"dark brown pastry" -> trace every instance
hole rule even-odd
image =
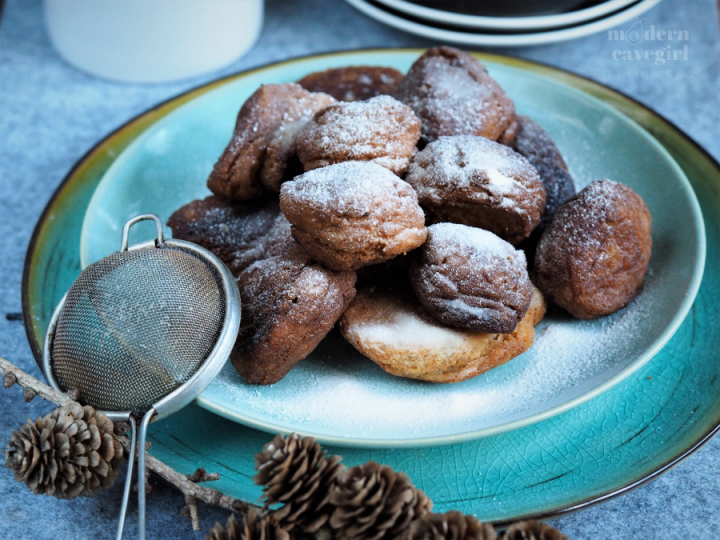
[[[311,171],[283,185],[280,197],[280,207],[291,224],[293,237],[318,261],[330,268],[338,270],[354,269],[388,260],[416,248],[424,242],[427,234],[424,215],[418,203],[415,191],[387,169],[374,163],[350,161]]]
[[[349,103],[338,103],[330,106],[315,115],[314,119],[306,125],[299,137],[297,148],[297,154],[306,171],[346,161],[371,161],[387,168],[398,175],[404,174],[414,153],[421,131],[420,121],[410,108],[389,96],[379,96],[369,100]]]
[[[609,180],[600,180],[593,183],[562,205],[540,239],[534,265],[534,273],[538,287],[553,300],[577,318],[591,319],[612,313],[626,305],[640,290],[649,265],[652,247],[652,223],[649,211],[642,198],[629,187]]]
[[[292,238],[289,223],[281,212],[277,199],[264,199],[251,202],[232,202],[213,195],[201,200],[196,200],[182,207],[173,213],[167,223],[172,230],[174,238],[185,240],[195,243],[211,251],[223,261],[236,276],[255,261],[303,249]]]
[[[310,92],[322,92],[330,95],[340,101],[356,101],[365,100],[380,95],[391,95],[396,89],[403,77],[402,73],[394,68],[370,66],[352,66],[330,69],[325,71],[312,73],[296,82]]]
[[[448,222],[459,223],[490,230],[502,238],[515,245],[529,236],[540,221],[545,205],[545,189],[534,167],[524,158],[508,147],[481,137],[466,135],[462,136],[443,137],[431,143],[413,159],[405,179],[417,192],[420,203],[426,211],[430,223]]]
[[[563,158],[551,137],[538,123],[525,116],[517,116],[517,130],[510,146],[518,153],[524,157],[535,167],[546,190],[546,206],[539,227],[540,231],[545,228],[561,205],[576,193],[573,179]]]
[[[533,288],[527,270],[525,254],[489,231],[452,223],[441,223],[429,227],[427,242],[414,254],[410,268],[410,280],[419,300],[435,319],[454,327],[489,333],[511,333],[528,310],[531,301]]]
[[[312,262],[309,257],[295,256],[291,257],[275,257],[254,263],[239,276],[238,281],[242,303],[242,317],[240,331],[231,358],[234,368],[250,383],[264,385],[273,384],[279,381],[301,360],[311,353],[330,330],[355,296],[355,273],[351,271],[335,272]]]
[[[423,142],[431,142],[441,136],[462,135],[477,135],[496,141],[507,132],[511,133],[515,118],[515,105],[494,79],[490,77],[484,65],[469,53],[454,48],[442,46],[429,49],[415,62],[395,93],[397,98],[411,107],[422,122]]]
[[[459,382],[476,376],[505,363],[528,350],[534,342],[535,327],[543,318],[546,306],[542,294],[534,286],[530,308],[513,332],[508,334],[479,332],[449,327],[436,320],[421,305],[407,283],[382,282],[378,285],[362,287],[338,323],[342,335],[361,353],[376,363],[384,370],[392,375],[440,383],[450,383]]]
[[[335,102],[334,98],[326,94],[309,92],[297,84],[289,83],[278,85],[274,84],[262,86],[246,101],[239,112],[231,141],[217,162],[208,180],[208,187],[214,193],[228,199],[247,200],[260,197],[266,189],[277,192],[282,181],[292,176],[294,171],[285,171],[295,154],[296,135],[317,111]]]

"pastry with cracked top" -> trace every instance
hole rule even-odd
[[[485,66],[471,54],[452,47],[440,46],[429,49],[415,62],[395,93],[395,97],[412,108],[421,120],[423,143],[431,142],[442,136],[463,135],[477,135],[496,141],[501,138],[512,138],[516,116],[514,103],[494,79],[489,75]]]
[[[310,171],[283,185],[280,196],[280,208],[292,225],[292,235],[317,261],[334,270],[353,270],[388,260],[419,247],[426,239],[425,217],[412,187],[385,168],[374,163],[349,161]]]
[[[650,213],[642,198],[626,185],[608,180],[597,180],[563,204],[541,237],[535,257],[534,274],[538,287],[551,299],[576,317],[582,319],[592,319],[610,314],[622,308],[640,291],[649,266],[652,249],[652,221]]]
[[[286,257],[275,257],[256,262],[241,273],[237,280],[242,302],[242,317],[240,330],[231,358],[233,366],[249,383],[263,385],[274,384],[280,380],[299,362],[310,354],[327,334],[355,296],[355,271],[334,272],[315,263],[307,256]]]
[[[306,171],[311,170],[346,161],[359,161],[372,162],[385,167],[397,175],[404,174],[415,152],[421,129],[420,121],[410,108],[389,96],[379,96],[366,101],[342,102],[329,106],[316,114],[312,121],[307,124],[299,135],[297,147],[297,154]]]
[[[391,95],[397,88],[404,75],[399,71],[393,68],[373,66],[350,66],[330,69],[325,71],[311,73],[296,82],[310,92],[322,92],[330,95],[339,101],[362,101],[380,95]]]
[[[513,140],[509,146],[531,163],[537,171],[546,191],[546,203],[539,227],[541,231],[547,226],[556,212],[562,204],[576,193],[574,181],[560,152],[549,133],[536,122],[525,116],[517,116],[517,130]]]
[[[214,166],[207,183],[208,187],[214,194],[233,200],[248,200],[261,197],[267,190],[277,192],[282,182],[294,176],[296,172],[292,164],[295,155],[298,134],[315,113],[336,101],[333,97],[326,94],[309,92],[296,83],[263,85],[243,105],[238,114],[233,135],[228,145]]]
[[[430,223],[449,222],[458,223],[486,229],[515,245],[528,237],[539,223],[544,212],[546,195],[545,188],[535,168],[524,158],[508,147],[481,137],[466,135],[462,136],[442,137],[428,145],[413,159],[405,179],[417,192],[420,203],[427,212]]]
[[[480,332],[499,333],[511,333],[529,309],[533,287],[529,277],[524,253],[488,231],[458,224],[440,223],[429,227],[427,241],[412,257],[410,267],[410,281],[419,300],[432,316],[446,325]]]
[[[487,333],[449,327],[431,316],[416,299],[407,283],[386,283],[364,287],[359,290],[355,298],[341,318],[338,325],[343,337],[361,353],[392,375],[438,383],[455,383],[475,377],[507,362],[528,350],[534,342],[535,327],[543,318],[546,306],[543,296],[538,289],[533,288],[531,302],[525,315],[511,333]]]
[[[193,242],[209,250],[221,259],[236,276],[255,261],[275,256],[296,252],[303,249],[292,237],[290,224],[281,212],[277,199],[264,198],[253,202],[241,201],[229,201],[212,194],[204,199],[192,201],[174,212],[167,222],[175,238]]]

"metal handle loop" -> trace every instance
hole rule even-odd
[[[155,221],[156,231],[156,239],[155,243],[157,247],[165,243],[162,223],[159,217],[153,214],[143,214],[130,219],[125,223],[123,230],[121,247],[120,251],[128,251],[129,235],[130,228],[137,223],[142,221],[151,220]]]

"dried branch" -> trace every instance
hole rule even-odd
[[[24,397],[28,401],[28,396],[32,393],[31,399],[37,395],[48,401],[53,403],[58,406],[62,406],[70,404],[74,402],[69,396],[57,391],[41,382],[37,379],[19,369],[10,362],[0,357],[0,373],[3,377],[3,387],[8,388],[17,383],[24,390]]]
[[[220,475],[216,473],[207,473],[205,468],[199,468],[191,475],[187,475],[188,480],[195,483],[199,483],[218,480],[220,479]]]
[[[192,525],[194,531],[200,531],[201,528],[198,515],[197,502],[196,498],[189,496],[185,497],[186,506],[181,510],[181,514],[191,519]]]
[[[189,514],[193,522],[193,528],[199,531],[199,523],[197,515],[197,500],[202,501],[208,504],[232,511],[246,513],[253,508],[260,514],[264,511],[261,507],[227,496],[216,490],[197,485],[198,482],[217,480],[221,477],[215,473],[208,473],[203,469],[198,469],[191,475],[181,474],[159,460],[148,454],[146,458],[146,463],[148,470],[156,474],[182,492],[185,498]],[[0,373],[3,379],[3,386],[8,389],[16,383],[23,389],[26,400],[29,395],[38,396],[58,406],[62,406],[75,403],[71,396],[55,390],[28,374],[24,372],[5,359],[0,358]],[[117,432],[122,428],[119,424],[114,435],[128,454],[130,450],[130,439],[123,435],[127,430]]]
[[[208,504],[229,510],[243,513],[247,513],[251,508],[260,513],[264,510],[260,507],[246,502],[223,494],[216,490],[198,485],[189,479],[188,475],[181,474],[159,460],[148,454],[146,458],[146,464],[148,469],[162,478],[180,490],[184,495],[193,497]],[[123,436],[117,438],[128,453],[130,449],[130,442],[129,438]]]

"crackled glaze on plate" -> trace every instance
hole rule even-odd
[[[720,165],[674,126],[648,109],[610,89],[583,78],[553,68],[510,58],[482,55],[487,59],[556,80],[592,95],[636,120],[667,148],[686,173],[699,198],[706,219],[708,239],[707,270],[693,308],[673,338],[652,361],[602,395],[552,419],[503,434],[454,445],[419,449],[369,449],[327,448],[332,453],[341,453],[349,466],[373,459],[405,472],[434,500],[437,512],[457,509],[500,524],[531,517],[546,518],[573,511],[622,493],[657,476],[693,452],[720,429],[720,335],[715,330],[720,322]],[[97,184],[122,150],[147,128],[192,99],[247,74],[241,74],[188,92],[137,117],[92,149],[68,175],[48,205],[35,230],[28,253],[23,278],[23,308],[28,337],[36,359],[41,357],[40,344],[54,307],[80,272],[78,248],[82,218]],[[177,470],[189,474],[201,466],[220,473],[222,478],[212,486],[229,495],[251,501],[260,497],[260,489],[252,483],[253,456],[269,438],[267,434],[224,419],[193,404],[167,420],[151,426],[152,453]],[[361,52],[315,57],[316,62],[339,65]]]
[[[653,257],[643,293],[626,308],[609,317],[594,321],[579,321],[557,314],[548,316],[538,328],[536,343],[528,353],[479,377],[458,384],[440,385],[392,377],[361,356],[335,332],[280,382],[268,387],[249,386],[229,364],[198,400],[200,405],[226,417],[266,431],[301,432],[335,444],[395,447],[448,443],[503,432],[562,412],[612,386],[648,360],[672,335],[692,302],[703,269],[704,235],[696,199],[683,173],[665,150],[640,127],[613,109],[566,86],[498,64],[488,63],[488,68],[515,101],[519,111],[534,118],[550,131],[563,153],[580,189],[597,178],[610,178],[628,184],[644,197],[655,219]],[[187,104],[148,129],[122,153],[103,178],[91,201],[84,221],[81,249],[83,266],[117,250],[117,238],[127,219],[141,213],[156,213],[165,221],[176,208],[209,193],[204,183],[216,159],[228,141],[239,105],[262,83],[289,82],[324,66],[310,60],[267,70],[227,84]],[[407,70],[416,57],[412,52],[363,56],[362,62]],[[357,62],[349,57],[344,65]]]

